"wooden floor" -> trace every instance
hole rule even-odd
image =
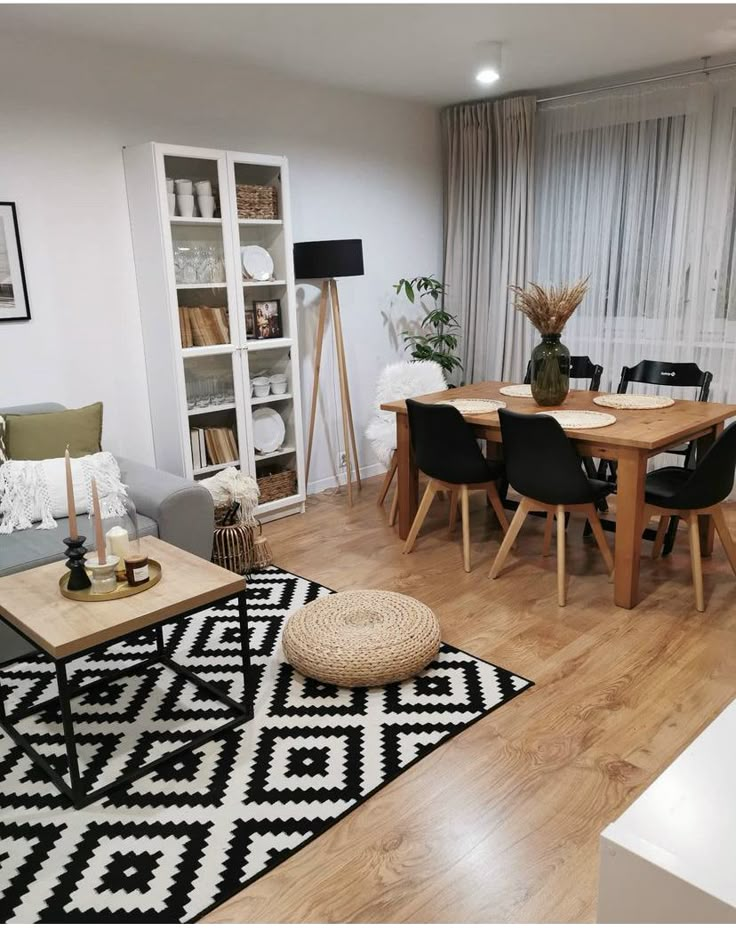
[[[706,614],[695,612],[685,536],[669,558],[642,561],[642,603],[632,612],[615,607],[602,560],[594,544],[582,540],[582,523],[573,519],[568,530],[568,606],[556,606],[555,557],[541,557],[543,521],[530,518],[502,575],[493,583],[486,576],[501,537],[479,492],[472,512],[473,572],[463,572],[459,529],[451,541],[446,531],[447,502],[436,501],[413,553],[407,557],[375,502],[379,479],[367,482],[351,511],[343,493],[325,493],[309,500],[308,513],[266,525],[276,564],[336,589],[387,588],[416,596],[437,611],[446,641],[536,681],[536,686],[443,745],[312,843],[207,917],[212,922],[572,922],[596,920],[598,835],[734,697],[736,690],[736,583],[718,543],[713,558],[705,561]]]

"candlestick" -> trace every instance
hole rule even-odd
[[[76,508],[74,496],[71,463],[68,444],[65,453],[66,484],[69,527],[69,536],[72,540],[78,538],[78,532],[76,516]]]
[[[91,482],[95,527],[95,533],[97,549],[98,562],[101,566],[107,562],[105,537],[103,531],[99,497],[96,480],[93,476]]]
[[[91,582],[85,570],[85,555],[87,551],[84,545],[85,537],[75,537],[64,538],[67,548],[65,552],[67,559],[66,565],[70,570],[70,575],[66,586],[69,591],[79,591],[91,587]]]

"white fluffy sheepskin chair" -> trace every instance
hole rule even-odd
[[[366,429],[366,436],[379,460],[388,470],[379,495],[378,504],[382,505],[388,492],[397,468],[396,443],[396,419],[394,414],[380,409],[381,403],[418,396],[446,390],[447,386],[442,368],[438,363],[429,360],[394,363],[386,366],[379,376],[376,392],[374,415]],[[391,510],[391,525],[395,522],[397,499],[395,495]]]

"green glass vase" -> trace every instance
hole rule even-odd
[[[556,406],[564,401],[569,390],[570,354],[568,348],[561,343],[561,334],[551,334],[542,336],[542,342],[533,349],[531,357],[531,389],[534,400],[541,406]]]

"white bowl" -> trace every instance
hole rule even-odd
[[[262,385],[261,386],[270,384],[270,380],[268,376],[257,376],[252,379],[252,384],[256,386]]]
[[[270,384],[271,389],[274,394],[284,394],[287,390],[287,380],[284,376],[280,378],[276,377],[271,377]]]
[[[267,397],[270,393],[270,385],[266,384],[267,385],[254,385],[254,392],[256,397]]]

